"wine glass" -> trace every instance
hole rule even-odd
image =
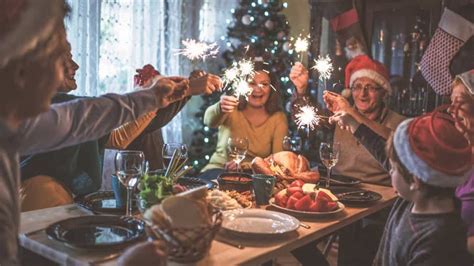
[[[163,147],[162,152],[162,156],[163,160],[164,168],[168,168],[170,161],[171,163],[172,156],[175,150],[178,150],[182,156],[181,157],[180,156],[181,160],[179,163],[180,164],[185,160],[188,158],[188,149],[186,144],[180,143],[165,143]]]
[[[298,152],[301,151],[302,147],[302,141],[300,137],[298,136],[289,137],[291,136],[285,136],[283,139],[283,150],[288,151]]]
[[[330,180],[331,169],[337,164],[340,151],[340,144],[337,142],[332,143],[322,142],[319,150],[320,156],[322,163],[326,166],[327,170],[327,173],[326,188],[329,188]]]
[[[248,149],[249,143],[247,138],[235,137],[229,137],[228,142],[227,141],[228,147],[229,157],[233,159],[234,163],[235,161],[237,165],[237,172],[240,172],[240,164],[245,157]]]
[[[115,160],[115,164],[116,174],[119,180],[127,189],[127,197],[126,212],[126,216],[132,216],[132,196],[133,190],[137,184],[139,178],[143,175],[145,163],[144,152],[138,151],[123,150],[116,153]]]

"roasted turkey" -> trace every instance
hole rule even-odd
[[[287,151],[283,151],[271,155],[265,158],[255,157],[251,164],[252,170],[256,173],[277,176],[277,188],[282,189],[292,181],[296,179],[302,180],[306,183],[317,183],[320,177],[319,172],[310,170],[310,165],[308,161],[304,156],[295,154],[295,153]]]

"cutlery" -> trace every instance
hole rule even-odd
[[[310,229],[312,227],[308,225],[300,222],[299,224],[301,228],[302,227],[306,229]]]
[[[237,244],[230,242],[226,240],[220,239],[215,239],[218,241],[226,244],[237,248],[239,249],[243,249],[246,248],[242,245],[241,244]]]

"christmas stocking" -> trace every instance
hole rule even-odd
[[[451,93],[451,84],[453,79],[449,70],[450,63],[455,55],[470,37],[474,36],[474,24],[465,19],[452,11],[446,8],[443,13],[437,29],[430,42],[428,47],[423,56],[420,62],[420,69],[422,74],[437,94],[446,95]]]

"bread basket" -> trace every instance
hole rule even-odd
[[[191,263],[199,261],[207,255],[213,240],[220,228],[222,223],[222,213],[217,209],[208,204],[210,216],[210,224],[208,225],[189,228],[177,228],[170,224],[163,224],[150,226],[147,228],[153,232],[148,232],[152,238],[158,238],[162,240],[167,244],[169,260],[180,263]]]

